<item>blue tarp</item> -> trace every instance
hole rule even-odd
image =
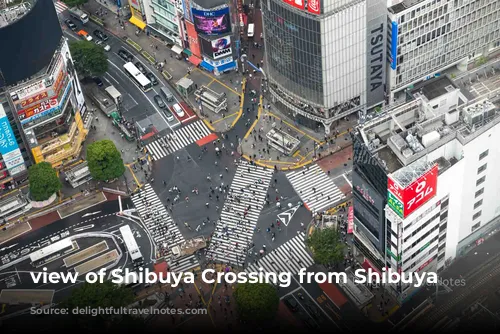
[[[198,65],[201,67],[205,69],[210,72],[212,72],[214,69],[214,67],[208,63],[204,61],[203,61]]]

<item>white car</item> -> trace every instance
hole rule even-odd
[[[185,116],[184,110],[180,107],[180,105],[176,103],[176,104],[173,105],[173,109],[176,114],[180,117],[181,117],[181,118]]]
[[[110,47],[110,46],[104,43],[100,40],[97,40],[96,38],[95,43],[97,45],[103,47],[106,52],[109,52],[111,48]]]

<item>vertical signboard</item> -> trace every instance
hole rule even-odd
[[[322,0],[308,0],[307,6],[308,12],[316,15],[320,15],[320,1]]]
[[[190,0],[182,0],[183,7],[184,13],[185,20],[186,19],[190,21],[193,22],[193,18],[191,8]]]
[[[349,205],[348,211],[347,228],[347,232],[348,234],[352,234],[353,233],[354,219],[354,209],[352,205],[350,207]]]
[[[197,57],[201,58],[201,51],[200,42],[198,36],[198,34],[194,26],[194,24],[186,20],[185,19],[185,23],[188,37],[189,47],[189,48],[193,55],[197,56]]]
[[[212,40],[211,43],[213,58],[216,59],[222,58],[232,54],[231,41],[231,37],[229,36],[225,36],[227,37],[223,37],[216,40]]]
[[[388,179],[388,204],[401,218],[405,218],[411,214],[429,200],[436,195],[437,189],[438,168],[437,164],[405,188],[401,187],[397,182],[390,177]]]
[[[385,97],[384,95],[386,80],[386,44],[387,10],[386,4],[381,0],[372,0],[367,3],[367,45],[367,70],[366,104],[368,108],[384,101]]]
[[[6,167],[9,171],[12,177],[13,176],[25,170],[24,160],[21,152],[18,146],[16,139],[9,122],[4,109],[0,103],[0,153],[4,161]]]
[[[398,38],[398,23],[393,21],[392,24],[391,29],[392,27],[391,36],[391,68],[396,71],[397,65],[397,58]]]

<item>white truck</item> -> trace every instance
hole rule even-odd
[[[114,103],[119,107],[121,104],[122,100],[122,96],[121,93],[113,86],[111,85],[106,88],[105,89],[105,90],[110,97],[112,98]]]
[[[75,7],[71,8],[68,9],[68,10],[71,16],[72,17],[78,20],[83,24],[86,24],[89,20],[89,15],[83,11]]]
[[[187,240],[180,244],[172,248],[171,251],[174,257],[177,258],[184,256],[191,255],[195,253],[197,251],[206,247],[207,243],[204,237],[203,236],[199,237],[198,237]]]

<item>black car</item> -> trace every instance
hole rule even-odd
[[[128,52],[124,50],[119,50],[118,53],[119,56],[124,60],[129,62],[133,60],[133,56]]]
[[[92,76],[92,80],[100,87],[103,86],[103,82],[99,77],[95,76],[93,78]]]
[[[291,297],[288,297],[284,299],[284,301],[285,305],[293,312],[297,312],[299,308],[299,305],[295,298]]]
[[[94,33],[94,35],[98,38],[103,41],[105,41],[109,38],[108,37],[106,34],[99,30],[95,30]]]
[[[139,71],[140,71],[144,74],[146,73],[146,69],[144,67],[140,62],[136,62],[135,65]]]
[[[70,19],[66,19],[68,20],[65,20],[65,25],[66,23],[67,27],[73,31],[74,31],[78,28],[77,27]]]
[[[154,74],[150,72],[149,71],[146,75],[146,77],[150,80],[153,85],[158,85],[158,82]]]
[[[160,95],[155,95],[154,98],[155,103],[157,104],[159,108],[164,109],[162,108],[166,108],[166,104],[165,103],[162,99]]]

